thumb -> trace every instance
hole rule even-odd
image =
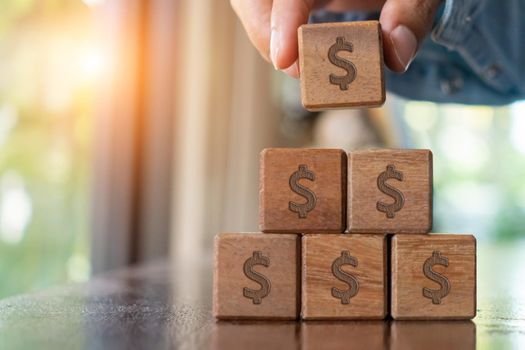
[[[297,60],[298,56],[297,29],[303,24],[307,23],[310,12],[314,5],[315,0],[273,0],[271,19],[270,57],[276,69],[284,69],[289,67]]]
[[[414,58],[420,45],[428,33],[432,28],[436,11],[443,0],[387,0],[384,5],[381,12],[380,21],[383,33],[385,62],[390,69],[397,72],[405,72]]]

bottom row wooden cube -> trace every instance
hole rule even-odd
[[[391,280],[391,316],[396,319],[469,319],[474,317],[476,312],[476,246],[474,237],[470,235],[440,234],[420,235],[396,235],[392,238],[391,255],[391,270],[387,271],[387,260],[388,244],[385,235],[369,234],[309,234],[302,237],[293,234],[257,234],[234,233],[217,235],[215,242],[215,257],[213,313],[217,319],[297,319],[300,313],[304,320],[325,319],[382,319],[388,315],[388,272]]]
[[[428,235],[395,235],[392,240],[392,256],[391,279],[392,283],[391,296],[392,303],[391,314],[394,319],[470,319],[475,317],[476,313],[476,241],[472,235],[461,235],[451,234],[447,235],[432,234]]]
[[[348,234],[334,235],[318,234],[306,235],[302,238],[302,307],[301,314],[302,318],[307,320],[318,319],[383,319],[387,316],[386,237],[382,235]]]
[[[300,279],[299,261],[300,257],[300,236],[289,234],[274,235],[241,233],[232,233],[215,236],[215,261],[213,303],[213,312],[215,317],[221,319],[296,319],[299,313]]]

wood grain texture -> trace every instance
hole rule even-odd
[[[470,319],[475,317],[476,313],[476,241],[473,235],[443,234],[431,234],[429,235],[395,235],[392,240],[391,263],[391,314],[394,319]],[[448,294],[440,298],[439,303],[435,303],[431,298],[424,296],[424,288],[436,291],[447,289],[442,281],[427,277],[424,271],[425,265],[437,253],[442,258],[447,259],[446,264],[440,263],[430,264],[432,271],[442,276],[447,280],[448,287]]]
[[[304,107],[309,110],[316,110],[355,107],[371,107],[383,105],[385,98],[385,93],[383,68],[382,36],[379,21],[366,21],[364,22],[338,23],[308,24],[301,26],[298,30],[301,94]],[[352,50],[338,50],[336,56],[353,64],[355,72],[355,79],[344,89],[339,85],[330,81],[330,74],[340,77],[348,76],[349,70],[333,63],[333,59],[330,58],[330,48],[337,43],[338,38],[348,44],[352,45]]]
[[[377,150],[356,151],[349,154],[348,183],[348,231],[355,233],[365,232],[384,233],[428,233],[432,227],[432,185],[433,177],[432,154],[430,150],[403,150],[381,149]],[[391,177],[381,182],[399,191],[404,201],[401,208],[393,213],[394,217],[388,217],[387,213],[378,208],[378,202],[389,206],[400,201],[387,193],[385,188],[381,189],[379,185],[379,177],[387,173],[389,166],[393,166],[394,171],[402,174],[402,180]]]
[[[276,148],[263,150],[260,157],[259,225],[262,232],[291,232],[295,233],[318,232],[326,232],[339,233],[344,231],[346,227],[346,202],[347,156],[344,151],[336,149],[293,149]],[[313,202],[292,189],[291,178],[297,173],[302,166],[314,175],[315,179],[300,178],[296,183],[308,189],[315,198],[315,206],[302,217],[290,208],[291,203],[302,205]]]
[[[359,350],[363,349],[372,350],[381,350],[386,348],[387,338],[388,323],[381,321],[349,321],[343,322],[321,321],[309,321],[303,323],[301,331],[302,346],[300,350],[317,350],[322,349],[335,350],[339,349],[343,350]]]
[[[309,234],[302,236],[302,301],[301,315],[304,320],[319,319],[383,319],[387,314],[386,242],[386,237],[379,235],[326,235]],[[333,272],[333,265],[342,255],[346,250],[352,258],[357,259],[356,264],[345,264],[340,266],[341,270],[353,276],[357,280],[358,288],[357,293],[349,299],[349,303],[343,305],[343,300],[333,295],[333,287],[342,290],[354,290],[350,283],[337,277]]]
[[[296,319],[299,313],[300,263],[300,237],[296,235],[273,235],[238,233],[223,233],[215,237],[214,283],[213,288],[213,315],[219,319]],[[260,284],[246,275],[244,269],[245,262],[253,257],[254,252],[260,252],[269,262],[268,267],[260,264],[253,266],[254,271],[264,276],[269,282],[269,293],[263,297],[259,304],[255,303],[254,299],[244,296],[244,289],[259,290],[263,288]]]
[[[406,321],[394,321],[390,332],[391,336],[389,349],[394,350],[418,349],[433,350],[472,350],[476,349],[476,325],[471,321],[426,321],[422,322]]]

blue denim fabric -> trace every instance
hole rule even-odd
[[[520,99],[525,99],[525,0],[445,0],[430,36],[425,39],[416,57],[407,72],[400,74],[385,70],[386,87],[389,91],[409,99],[453,103],[499,105],[507,104]],[[378,19],[378,13],[367,13],[357,12],[336,14],[324,12],[320,12],[311,16],[311,22],[328,22]]]

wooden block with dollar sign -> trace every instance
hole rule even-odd
[[[392,240],[391,255],[391,316],[396,319],[470,319],[476,316],[476,241],[473,235],[445,234],[431,234],[427,235],[395,235]]]
[[[308,320],[339,319],[384,319],[387,314],[387,291],[386,264],[387,260],[386,247],[386,237],[382,235],[369,235],[365,234],[355,235],[328,235],[309,234],[302,236],[302,298],[301,318]]]
[[[375,150],[354,151],[349,154],[348,207],[348,231],[354,233],[428,233],[432,227],[432,154],[430,150],[401,150],[381,149]]]
[[[300,254],[300,237],[296,235],[272,235],[241,233],[224,233],[215,237],[214,284],[213,291],[213,315],[219,319],[295,319],[299,316],[300,270],[299,262]]]
[[[280,233],[284,232],[299,233],[313,232],[320,233],[339,233],[344,231],[346,227],[346,209],[347,155],[343,150],[335,149],[295,149],[276,148],[262,150],[260,161],[259,226],[263,232]]]
[[[373,107],[382,105],[385,100],[385,92],[383,70],[382,36],[379,21],[309,24],[301,26],[298,31],[300,74],[302,102],[305,108],[309,110],[315,110],[356,107]]]

